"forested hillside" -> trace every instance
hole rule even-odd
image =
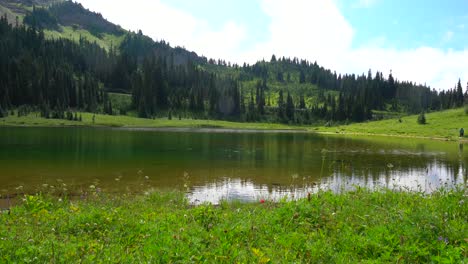
[[[392,74],[386,75],[378,71],[360,75],[338,73],[320,66],[317,62],[273,56],[270,61],[260,61],[253,65],[234,65],[222,60],[208,59],[179,47],[174,48],[164,41],[155,42],[141,32],[128,32],[106,20],[101,15],[89,11],[79,4],[68,1],[0,1],[2,15],[0,26],[0,115],[8,115],[7,109],[20,108],[29,111],[39,111],[46,117],[64,118],[66,112],[84,111],[112,114],[134,114],[146,118],[166,116],[237,120],[244,121],[262,121],[307,124],[321,122],[356,122],[424,111],[435,111],[462,106],[468,94],[464,91],[460,80],[454,89],[440,92],[423,85],[398,80]],[[108,92],[130,94],[132,99],[126,106],[113,104]],[[23,14],[17,20],[12,23],[11,14]]]

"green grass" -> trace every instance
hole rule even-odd
[[[303,200],[245,204],[223,202],[218,206],[206,204],[196,207],[189,205],[181,192],[153,192],[140,196],[108,196],[96,193],[91,188],[87,196],[78,200],[45,196],[25,196],[22,203],[12,208],[10,214],[0,214],[0,262],[13,263],[140,263],[144,262],[157,263],[393,263],[461,263],[466,261],[468,206],[465,190],[440,191],[430,195],[415,192],[371,191],[359,189],[355,191],[339,194],[321,192]]]
[[[80,37],[84,38],[91,42],[95,42],[101,47],[109,51],[111,46],[116,47],[120,46],[121,42],[125,39],[125,33],[119,36],[108,34],[103,34],[103,38],[99,38],[93,35],[89,31],[82,29],[78,29],[74,30],[73,28],[69,26],[65,27],[60,25],[61,32],[53,30],[45,30],[45,37],[52,39],[64,38],[69,39],[75,41],[79,41]]]
[[[93,121],[93,113],[82,113],[83,122],[53,119],[40,118],[36,112],[27,116],[18,117],[15,115],[11,115],[5,118],[0,118],[0,126],[85,126],[97,126],[120,127],[126,127],[130,128],[134,127],[145,128],[158,128],[165,127],[188,128],[216,128],[239,129],[253,129],[268,130],[285,129],[289,130],[298,129],[305,130],[307,127],[295,126],[290,126],[282,124],[266,123],[250,123],[234,122],[215,120],[206,120],[184,119],[180,120],[174,115],[172,120],[168,120],[168,118],[146,119],[129,116],[115,116],[96,114],[94,124]]]
[[[122,109],[126,111],[130,110],[132,105],[132,95],[128,94],[116,93],[108,93],[110,101],[111,101],[113,109],[117,113],[121,112],[118,110]]]
[[[325,133],[355,135],[373,135],[407,137],[416,137],[449,140],[459,140],[458,135],[460,127],[468,128],[468,114],[467,116],[462,108],[440,112],[426,114],[427,124],[422,126],[417,123],[417,115],[404,117],[401,118],[402,122],[400,123],[397,118],[379,121],[331,127],[290,125],[274,123],[257,123],[235,122],[216,120],[202,120],[188,119],[184,118],[180,121],[175,114],[172,120],[168,120],[168,118],[146,119],[131,116],[132,112],[125,116],[95,115],[95,122],[92,121],[93,113],[82,113],[83,122],[79,122],[62,120],[40,118],[36,113],[23,117],[9,116],[0,120],[0,126],[94,126],[154,128],[168,127],[185,128],[215,128],[238,129],[277,130],[305,130],[316,133]],[[125,95],[113,94],[110,99],[116,104],[127,104],[131,98]]]
[[[316,131],[321,132],[353,134],[389,135],[395,136],[418,137],[438,138],[442,139],[453,140],[458,139],[459,131],[460,127],[468,128],[468,117],[462,108],[457,109],[431,113],[426,114],[427,124],[425,125],[421,125],[417,123],[417,119],[418,115],[409,116],[401,118],[402,123],[396,118],[385,120],[372,122],[351,124],[346,126],[326,127],[317,128]]]

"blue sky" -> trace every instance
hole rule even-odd
[[[377,0],[369,2],[369,6],[357,6],[350,1],[339,5],[344,15],[356,30],[356,35],[353,44],[356,47],[364,44],[374,39],[383,38],[387,41],[383,44],[388,47],[403,48],[416,48],[420,46],[428,46],[446,49],[462,50],[468,46],[468,31],[464,28],[468,26],[468,1],[464,0]]]
[[[175,46],[181,46],[211,58],[219,58],[238,63],[253,63],[262,59],[269,59],[272,55],[304,58],[341,73],[364,73],[369,69],[382,71],[386,75],[392,70],[398,79],[428,84],[437,89],[451,89],[460,77],[465,84],[468,79],[468,19],[468,0],[269,0],[132,0],[130,5],[127,0],[76,0],[89,9],[102,13],[109,20],[131,30],[142,29],[144,33],[157,40],[163,39]]]
[[[343,0],[336,3],[344,16],[356,30],[353,42],[353,47],[358,47],[376,41],[384,47],[395,48],[414,48],[425,46],[446,49],[462,50],[468,47],[468,0],[387,0],[347,1]],[[259,1],[245,0],[199,0],[195,1],[179,0],[162,0],[166,5],[183,10],[197,17],[204,18],[217,30],[228,21],[234,21],[240,24],[247,25],[248,40],[242,44],[246,47],[268,38],[268,26],[271,19],[263,12]]]

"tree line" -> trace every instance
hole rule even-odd
[[[386,77],[380,72],[359,75],[349,74],[342,75],[305,60],[272,57],[269,62],[261,61],[253,65],[231,65],[221,60],[207,60],[181,48],[172,48],[164,41],[156,42],[139,32],[127,34],[120,46],[114,46],[107,50],[82,38],[77,42],[64,39],[47,39],[37,21],[26,26],[9,24],[4,16],[0,20],[0,112],[26,105],[34,107],[46,117],[53,116],[63,117],[72,110],[111,114],[125,113],[132,110],[143,119],[174,115],[187,117],[251,121],[264,121],[307,124],[319,121],[359,122],[375,118],[374,110],[414,113],[440,110],[463,106],[468,97],[459,80],[454,89],[439,92],[427,86],[396,80],[391,73]],[[108,91],[132,94],[131,109],[116,109],[109,98]],[[48,23],[55,23],[55,19],[49,17],[38,9],[34,9],[35,15]]]

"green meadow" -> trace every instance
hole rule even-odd
[[[26,116],[19,117],[15,114],[4,118],[0,118],[0,126],[85,126],[143,128],[162,128],[166,127],[181,128],[213,128],[236,129],[281,130],[300,130],[318,133],[325,133],[355,135],[371,135],[405,137],[414,137],[438,139],[443,140],[459,140],[459,129],[463,127],[468,130],[468,114],[467,116],[462,108],[450,110],[430,113],[426,113],[427,124],[423,125],[417,123],[417,115],[391,118],[391,119],[346,125],[333,124],[329,126],[318,125],[314,126],[280,124],[278,123],[235,122],[218,120],[196,119],[183,117],[179,119],[178,115],[173,115],[171,119],[167,118],[145,119],[136,117],[131,115],[109,115],[86,113],[79,113],[82,117],[82,121],[73,121],[41,118],[38,113],[33,113]],[[125,104],[124,100],[115,102]]]
[[[341,125],[329,127],[320,127],[315,130],[321,132],[344,134],[386,135],[392,136],[417,137],[434,138],[448,140],[458,140],[459,131],[462,127],[466,130],[468,127],[468,116],[462,108],[425,114],[427,120],[427,124],[423,125],[417,123],[418,115],[401,117],[399,121],[398,117],[386,120],[361,123],[357,123],[349,125]]]
[[[11,263],[143,263],[339,263],[462,263],[467,260],[467,232],[468,207],[465,190],[461,188],[456,190],[441,190],[429,195],[418,192],[392,191],[386,190],[372,191],[360,189],[344,193],[320,192],[298,201],[278,201],[260,200],[254,203],[222,202],[218,205],[205,204],[198,206],[190,205],[181,192],[149,192],[140,196],[107,196],[91,189],[79,198],[70,199],[44,195],[24,196],[20,204],[0,214],[0,262]]]

